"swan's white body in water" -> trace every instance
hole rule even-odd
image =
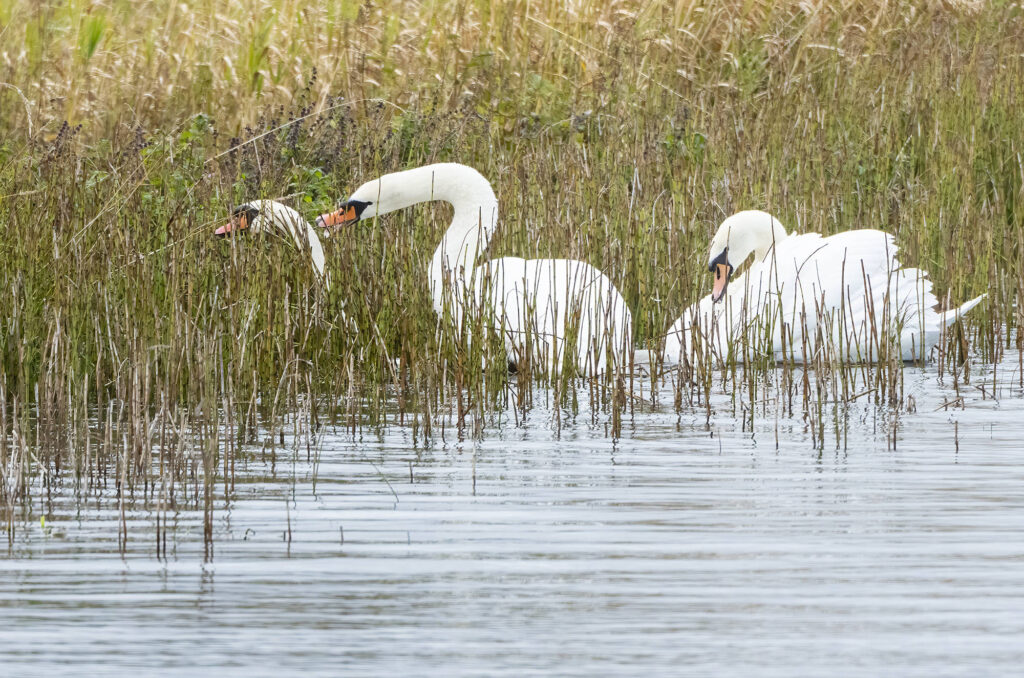
[[[601,271],[582,261],[562,259],[525,259],[509,256],[476,265],[498,223],[498,203],[490,184],[477,170],[458,164],[442,163],[390,174],[364,184],[336,211],[321,216],[317,222],[328,228],[378,216],[423,202],[437,200],[450,203],[454,209],[453,219],[434,253],[429,270],[429,283],[434,308],[439,318],[451,321],[450,329],[462,337],[462,324],[472,317],[482,317],[502,332],[509,362],[520,363],[528,354],[536,369],[542,366],[551,374],[559,373],[570,356],[578,374],[592,375],[604,372],[609,367],[626,367],[632,354],[632,315],[619,291]]]
[[[817,355],[829,361],[872,362],[897,353],[903,361],[927,359],[948,325],[979,303],[985,294],[942,313],[926,272],[915,268],[900,268],[893,236],[877,230],[855,230],[824,238],[818,234],[788,235],[780,223],[766,212],[745,210],[724,220],[712,242],[708,268],[716,275],[713,292],[688,309],[669,330],[665,345],[666,362],[693,361],[695,352],[707,352],[719,362],[731,354],[736,361],[769,358],[779,361],[808,362]],[[732,272],[752,254],[753,261],[747,272],[730,282]]]
[[[309,253],[313,268],[319,280],[329,289],[330,282],[325,267],[325,257],[321,242],[312,226],[295,210],[281,203],[270,200],[258,200],[234,207],[230,220],[215,231],[216,235],[224,236],[229,233],[242,231],[256,233],[276,231],[290,236],[299,249]]]

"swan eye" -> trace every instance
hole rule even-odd
[[[712,259],[710,261],[708,265],[708,271],[716,274],[717,279],[721,266],[726,266],[731,274],[733,268],[728,259],[728,248],[724,248],[721,253]]]
[[[366,207],[373,203],[367,201],[351,200],[339,206],[335,211],[319,216],[317,220],[317,224],[322,227],[326,227],[339,226],[357,222],[366,208]]]
[[[228,222],[216,230],[215,234],[221,236],[226,235],[233,231],[244,230],[252,226],[260,215],[260,210],[250,204],[246,204],[234,208]]]
[[[233,221],[237,224],[238,228],[243,229],[251,227],[260,216],[260,211],[256,207],[247,204],[236,208],[233,212]]]
[[[373,203],[370,201],[350,200],[343,206],[352,209],[356,220],[360,219],[366,208]]]

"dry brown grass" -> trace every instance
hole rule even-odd
[[[492,253],[583,258],[610,274],[635,310],[637,343],[652,342],[709,284],[702,264],[709,234],[725,215],[742,208],[768,208],[792,228],[827,233],[871,225],[897,233],[906,263],[929,269],[940,293],[961,301],[988,289],[991,298],[967,326],[976,359],[996,359],[1007,345],[1020,344],[1020,300],[1024,292],[1024,131],[1021,126],[1024,29],[1020,4],[685,2],[376,2],[68,2],[11,1],[0,5],[0,289],[0,464],[6,469],[4,497],[21,496],[33,453],[37,469],[74,469],[82,478],[118,478],[126,487],[179,488],[214,475],[229,484],[235,448],[217,445],[216,430],[228,423],[236,443],[254,439],[257,423],[275,429],[292,410],[353,429],[398,421],[430,434],[444,421],[468,430],[504,398],[509,383],[501,361],[483,375],[437,333],[425,282],[426,261],[446,223],[446,208],[421,208],[390,217],[327,246],[334,287],[322,295],[298,254],[270,240],[213,241],[207,236],[231,205],[252,198],[286,196],[310,218],[381,172],[450,159],[476,166],[496,184],[504,225]],[[822,365],[822,388],[779,375],[792,407],[818,419],[825,397],[847,398],[873,379],[890,389],[878,402],[898,403],[899,369],[857,379]],[[754,403],[768,365],[701,373],[677,394],[678,407],[706,407],[709,389],[731,388]],[[617,415],[636,403],[612,383],[589,389],[594,408]],[[556,396],[575,405],[573,389],[561,382]],[[529,384],[519,383],[521,407],[530,403]]]

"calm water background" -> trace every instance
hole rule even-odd
[[[867,405],[850,410],[845,451],[830,440],[817,452],[802,421],[767,417],[745,433],[724,396],[707,427],[704,412],[676,414],[669,406],[632,417],[617,443],[606,437],[606,416],[595,425],[586,413],[555,428],[551,411],[535,410],[525,422],[488,428],[482,442],[441,442],[415,450],[410,430],[395,426],[382,435],[322,435],[318,465],[306,462],[306,453],[281,453],[273,467],[255,453],[241,473],[234,497],[217,503],[213,562],[203,562],[202,511],[182,511],[172,518],[167,563],[154,558],[154,515],[138,509],[129,515],[128,555],[119,554],[114,497],[77,502],[59,494],[45,528],[37,521],[42,505],[19,527],[15,543],[0,562],[0,664],[3,675],[81,676],[89,666],[109,674],[190,675],[215,667],[217,675],[260,676],[302,671],[304,675],[760,675],[963,676],[1020,674],[1024,665],[1024,406],[1013,354],[986,389],[961,388],[965,408],[942,408],[957,395],[937,381],[933,368],[907,368],[905,378],[918,410],[900,417],[893,451],[887,415]]]

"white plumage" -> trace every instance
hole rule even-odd
[[[942,313],[926,272],[916,268],[900,268],[894,236],[875,230],[857,230],[826,237],[817,234],[787,235],[779,222],[766,212],[750,211],[737,213],[722,223],[712,243],[709,267],[716,275],[715,291],[687,310],[670,329],[665,344],[666,361],[693,360],[693,351],[708,351],[721,362],[731,354],[738,361],[760,358],[806,362],[818,355],[826,359],[848,362],[874,362],[885,356],[897,355],[903,360],[926,360],[949,324],[978,304],[985,294]],[[731,272],[751,254],[755,257],[747,272],[730,281]]]
[[[632,316],[619,291],[601,271],[582,261],[563,259],[525,259],[508,256],[475,265],[497,227],[499,205],[489,182],[478,171],[460,164],[442,163],[386,175],[360,186],[339,209],[318,219],[325,227],[364,220],[433,199],[448,202],[454,207],[453,219],[434,253],[429,270],[431,294],[435,311],[456,336],[462,336],[465,322],[479,318],[501,332],[509,361],[518,363],[529,355],[536,369],[542,366],[551,374],[559,373],[568,357],[580,374],[595,375],[609,368],[626,366],[632,353]]]
[[[299,249],[309,254],[314,271],[327,289],[330,285],[330,279],[326,269],[326,263],[322,245],[313,227],[295,210],[279,202],[271,200],[256,200],[234,208],[231,219],[215,231],[215,235],[224,235],[237,231],[247,231],[253,233],[259,233],[276,231],[283,235],[288,235]]]

